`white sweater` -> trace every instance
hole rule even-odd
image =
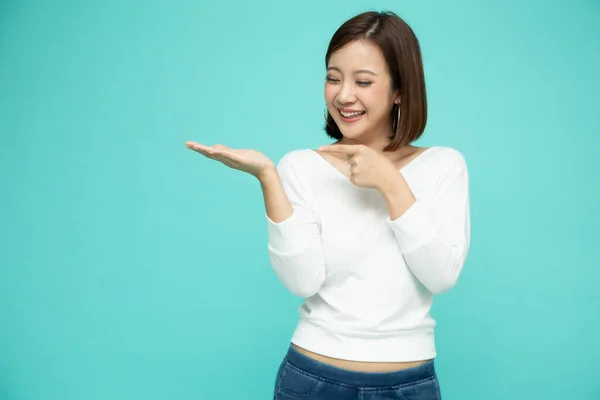
[[[456,150],[448,147],[434,146],[426,150],[400,170],[416,198],[416,202],[399,218],[392,221],[382,195],[378,190],[358,187],[313,149],[292,150],[282,158],[277,167],[286,193],[293,207],[294,214],[283,222],[275,223],[267,217],[270,262],[279,279],[291,293],[305,299],[299,309],[300,319],[290,342],[317,353],[345,360],[389,362],[423,360],[435,357],[434,329],[435,321],[429,314],[434,294],[445,292],[454,285],[464,264],[470,242],[470,222],[468,172],[464,157]]]

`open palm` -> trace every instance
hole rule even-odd
[[[275,169],[274,163],[265,155],[257,151],[250,149],[232,149],[222,145],[217,144],[212,147],[191,141],[186,141],[186,147],[199,153],[208,158],[218,161],[227,166],[250,174],[258,178],[267,171],[271,169]]]

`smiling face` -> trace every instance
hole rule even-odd
[[[325,98],[328,110],[344,137],[340,142],[355,143],[363,143],[382,142],[392,135],[392,126],[390,118],[390,113],[394,103],[399,103],[400,99],[398,92],[392,89],[392,83],[384,57],[379,48],[367,41],[359,40],[349,43],[332,54],[328,62],[325,86]]]

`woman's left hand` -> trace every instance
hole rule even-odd
[[[396,168],[390,160],[375,150],[365,145],[347,145],[336,144],[319,147],[319,151],[337,153],[346,155],[347,161],[350,165],[350,181],[357,186],[377,189],[383,192],[394,186],[401,178],[400,172]]]

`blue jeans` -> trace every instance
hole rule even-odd
[[[386,399],[407,400],[441,400],[441,396],[438,379],[434,367],[433,359],[418,366],[398,371],[377,373],[352,371],[332,366],[313,359],[297,351],[291,345],[279,368],[275,384],[274,400],[295,400],[299,399],[312,400],[340,400],[344,399],[369,400],[382,400]]]

